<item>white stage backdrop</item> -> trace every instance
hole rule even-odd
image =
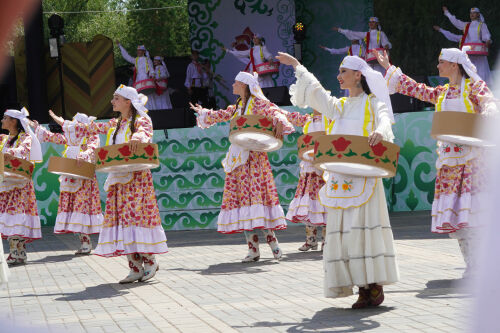
[[[293,52],[293,38],[292,27],[295,22],[295,9],[294,0],[190,0],[188,6],[190,25],[190,35],[192,48],[199,50],[201,57],[209,59],[213,71],[219,76],[216,84],[215,91],[218,105],[222,107],[230,103],[234,103],[235,97],[232,93],[231,86],[237,73],[245,69],[246,64],[232,55],[223,51],[222,46],[229,48],[236,43],[241,50],[250,46],[248,37],[253,33],[260,33],[265,39],[267,48],[275,56],[278,51]],[[291,67],[280,66],[280,73],[273,76],[277,86],[288,86],[294,79]]]

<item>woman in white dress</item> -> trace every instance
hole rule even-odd
[[[351,307],[355,309],[380,305],[384,299],[383,286],[397,281],[399,276],[396,262],[392,234],[382,180],[378,178],[355,177],[331,172],[327,176],[327,184],[319,191],[319,200],[327,209],[327,234],[323,256],[325,272],[324,291],[326,297],[345,297],[353,294],[353,286],[359,286],[359,297]],[[293,57],[285,53],[279,53],[278,59],[282,64],[294,66],[297,81],[290,89],[292,103],[300,107],[310,106],[335,122],[329,134],[345,134],[366,136],[370,146],[376,146],[383,139],[391,142],[394,137],[392,131],[393,116],[387,87],[381,74],[373,69],[361,58],[354,56],[346,56],[340,66],[338,78],[341,89],[349,89],[349,97],[339,98],[330,95],[313,75]],[[346,182],[351,185],[348,190],[344,190],[344,186],[335,186]]]
[[[253,39],[254,46],[247,50],[241,51],[235,50],[231,50],[224,48],[225,51],[246,62],[248,58],[248,63],[244,71],[256,72],[256,66],[261,64],[272,60],[272,55],[264,44],[264,41],[262,36],[258,34],[254,34]],[[260,87],[263,88],[274,87],[274,82],[272,79],[272,74],[263,74],[258,77]]]

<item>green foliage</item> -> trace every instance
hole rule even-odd
[[[484,17],[494,42],[489,56],[490,66],[495,62],[497,52],[496,43],[500,37],[500,28],[496,23],[500,18],[500,2],[493,0],[479,0],[474,2],[463,0],[446,0],[442,1],[426,0],[411,1],[401,0],[378,0],[373,2],[375,15],[379,17],[383,30],[387,35],[393,46],[390,56],[393,63],[402,68],[403,72],[409,75],[437,75],[437,61],[441,48],[448,47],[457,47],[457,43],[448,41],[441,33],[434,30],[432,26],[437,25],[456,34],[462,33],[452,25],[449,20],[443,13],[442,6],[447,6],[450,12],[463,21],[469,21],[469,11],[472,6],[478,6]]]
[[[183,56],[189,54],[190,49],[189,38],[189,27],[187,9],[187,0],[43,0],[43,12],[54,12],[109,11],[101,13],[90,13],[60,14],[65,22],[65,37],[67,42],[89,42],[97,34],[105,35],[114,41],[119,40],[126,49],[134,56],[137,44],[145,44],[152,56],[157,54],[165,56]],[[174,8],[158,10],[140,11],[122,11],[108,12],[113,10],[167,7],[169,6],[182,6],[178,8]],[[115,56],[115,62],[117,66],[126,64],[121,55],[117,45],[115,44],[114,52]],[[46,38],[50,37],[47,21],[51,14],[46,14],[44,18],[45,32]]]

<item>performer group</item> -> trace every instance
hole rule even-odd
[[[272,75],[257,75],[254,71],[261,65],[274,59],[260,34],[255,34],[252,47],[245,51],[223,49],[246,63],[246,69],[237,74],[232,87],[237,102],[224,109],[214,110],[204,91],[210,72],[199,60],[199,51],[192,50],[192,60],[187,69],[185,85],[200,128],[206,128],[244,116],[264,116],[274,131],[274,137],[279,139],[301,128],[304,135],[357,135],[372,147],[395,140],[392,127],[395,121],[389,94],[400,93],[434,104],[436,112],[454,111],[492,116],[498,113],[494,98],[485,81],[489,79],[489,66],[485,55],[467,55],[479,43],[491,46],[491,37],[478,8],[471,8],[471,22],[461,22],[443,6],[444,13],[464,35],[455,35],[436,26],[447,38],[460,42],[460,48],[443,48],[438,58],[439,75],[450,80],[447,85],[432,87],[416,82],[389,62],[388,50],[392,47],[377,18],[369,18],[369,31],[359,32],[333,27],[352,41],[351,45],[341,49],[322,48],[333,54],[347,53],[340,64],[337,78],[345,97],[335,97],[293,56],[280,52],[274,58],[283,65],[293,67],[296,81],[289,89],[292,104],[300,108],[312,108],[312,114],[285,111],[268,100],[260,89],[273,86]],[[295,195],[286,214],[280,204],[267,152],[232,143],[222,163],[226,175],[217,229],[222,234],[241,233],[245,235],[248,250],[242,259],[243,263],[260,261],[259,232],[263,236],[276,260],[284,257],[275,231],[287,229],[287,221],[305,224],[305,242],[298,251],[323,250],[325,297],[338,298],[352,295],[356,286],[359,295],[351,308],[357,309],[380,305],[384,300],[384,286],[398,281],[399,275],[393,237],[382,178],[322,170],[305,158],[300,162],[299,179]],[[120,283],[146,281],[154,277],[159,268],[157,256],[168,251],[155,194],[151,170],[110,172],[105,182],[106,202],[104,214],[101,210],[97,178],[85,180],[68,176],[60,176],[60,198],[54,233],[75,233],[81,241],[75,255],[89,255],[92,250],[91,234],[100,234],[94,253],[102,257],[127,256],[129,273]],[[50,116],[64,129],[62,134],[53,133],[28,118],[28,110],[5,110],[1,127],[10,134],[0,136],[0,148],[3,153],[25,161],[40,162],[43,158],[40,141],[66,145],[62,156],[79,162],[96,162],[96,150],[100,145],[99,134],[107,134],[106,145],[129,143],[130,152],[136,152],[139,143],[152,143],[153,124],[147,113],[149,107],[172,108],[166,87],[169,74],[162,57],[155,57],[153,64],[144,46],[139,45],[135,59],[120,45],[123,57],[135,66],[133,87],[121,85],[115,91],[111,104],[119,116],[106,122],[94,122],[95,118],[77,113],[72,120],[66,120],[49,111]],[[448,234],[457,240],[466,265],[465,277],[474,271],[473,249],[476,230],[480,225],[480,197],[483,193],[484,175],[483,148],[439,139],[437,147],[435,194],[432,206],[432,232]],[[0,233],[9,243],[9,253],[5,261],[0,262],[0,283],[8,278],[7,265],[27,264],[26,244],[42,237],[33,182],[27,179],[22,181],[5,178],[0,184]],[[157,82],[156,93],[148,98],[137,91],[151,79]]]

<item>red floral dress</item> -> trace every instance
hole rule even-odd
[[[257,229],[266,229],[275,230],[286,229],[286,222],[283,210],[280,204],[270,164],[266,152],[249,151],[247,161],[226,174],[221,210],[218,219],[218,231],[225,234],[242,232]],[[256,98],[250,113],[266,116],[273,119],[274,124],[282,122],[285,135],[293,132],[293,126],[288,122],[284,113],[275,105],[268,101]],[[214,110],[203,109],[198,118],[198,126],[205,128],[217,123],[229,121],[234,116],[235,112],[239,112],[233,104],[226,109]]]
[[[295,223],[303,223],[309,226],[322,226],[326,225],[326,211],[325,207],[321,205],[318,199],[319,190],[326,184],[322,177],[323,172],[314,167],[310,162],[304,161],[300,161],[300,175],[294,199],[290,203],[286,218]],[[322,116],[312,116],[308,114],[302,114],[298,112],[287,113],[287,119],[295,126],[304,128],[307,123],[312,121],[321,123]]]
[[[162,226],[150,169],[141,171],[131,172],[110,173],[104,187],[107,192],[106,206],[103,227],[99,237],[99,241],[94,253],[101,256],[109,257],[137,253],[153,254],[164,253],[168,251],[165,233]],[[149,118],[137,116],[135,120],[135,132],[131,134],[129,128],[130,120],[121,122],[118,132],[116,143],[123,143],[132,140],[137,140],[144,143],[152,142],[153,132],[152,122]],[[73,130],[78,139],[100,134],[108,134],[108,138],[111,137],[117,125],[117,119],[112,119],[107,122],[94,122],[88,125],[74,122],[69,123],[65,122],[62,128]]]
[[[3,238],[7,238],[11,236],[20,236],[26,239],[26,243],[41,238],[40,219],[38,215],[35,192],[32,180],[26,181],[14,181],[11,179],[6,178],[0,184],[0,232]],[[12,146],[8,146],[8,141],[12,138],[7,135],[0,135],[0,150],[5,154],[10,154],[18,158],[29,160],[31,145],[31,135],[21,132]]]
[[[54,233],[71,233],[94,234],[99,233],[102,227],[103,219],[100,200],[99,187],[95,174],[92,180],[77,179],[65,176],[60,176],[60,194],[58,212],[54,229]],[[85,143],[80,146],[68,146],[63,155],[68,158],[79,158],[91,163],[95,162],[94,152],[99,146],[100,141],[98,136],[96,135],[89,138]],[[41,142],[49,142],[64,145],[69,145],[68,140],[64,134],[55,133],[45,130],[42,126],[38,126],[35,133]]]
[[[438,159],[436,165],[437,170],[434,199],[432,207],[432,232],[441,233],[452,233],[464,228],[478,226],[480,222],[478,218],[480,202],[478,197],[484,188],[485,183],[484,170],[484,165],[481,160],[482,150],[474,147],[442,141],[438,141],[437,147]],[[416,82],[392,66],[387,71],[386,78],[389,82],[390,89],[437,105],[435,109],[440,110],[439,106],[445,101],[457,102],[463,99],[469,108],[468,112],[486,114],[490,114],[495,107],[491,104],[494,98],[484,81],[478,81],[466,80],[464,86],[465,93],[461,94],[462,86],[443,86],[431,87]]]

